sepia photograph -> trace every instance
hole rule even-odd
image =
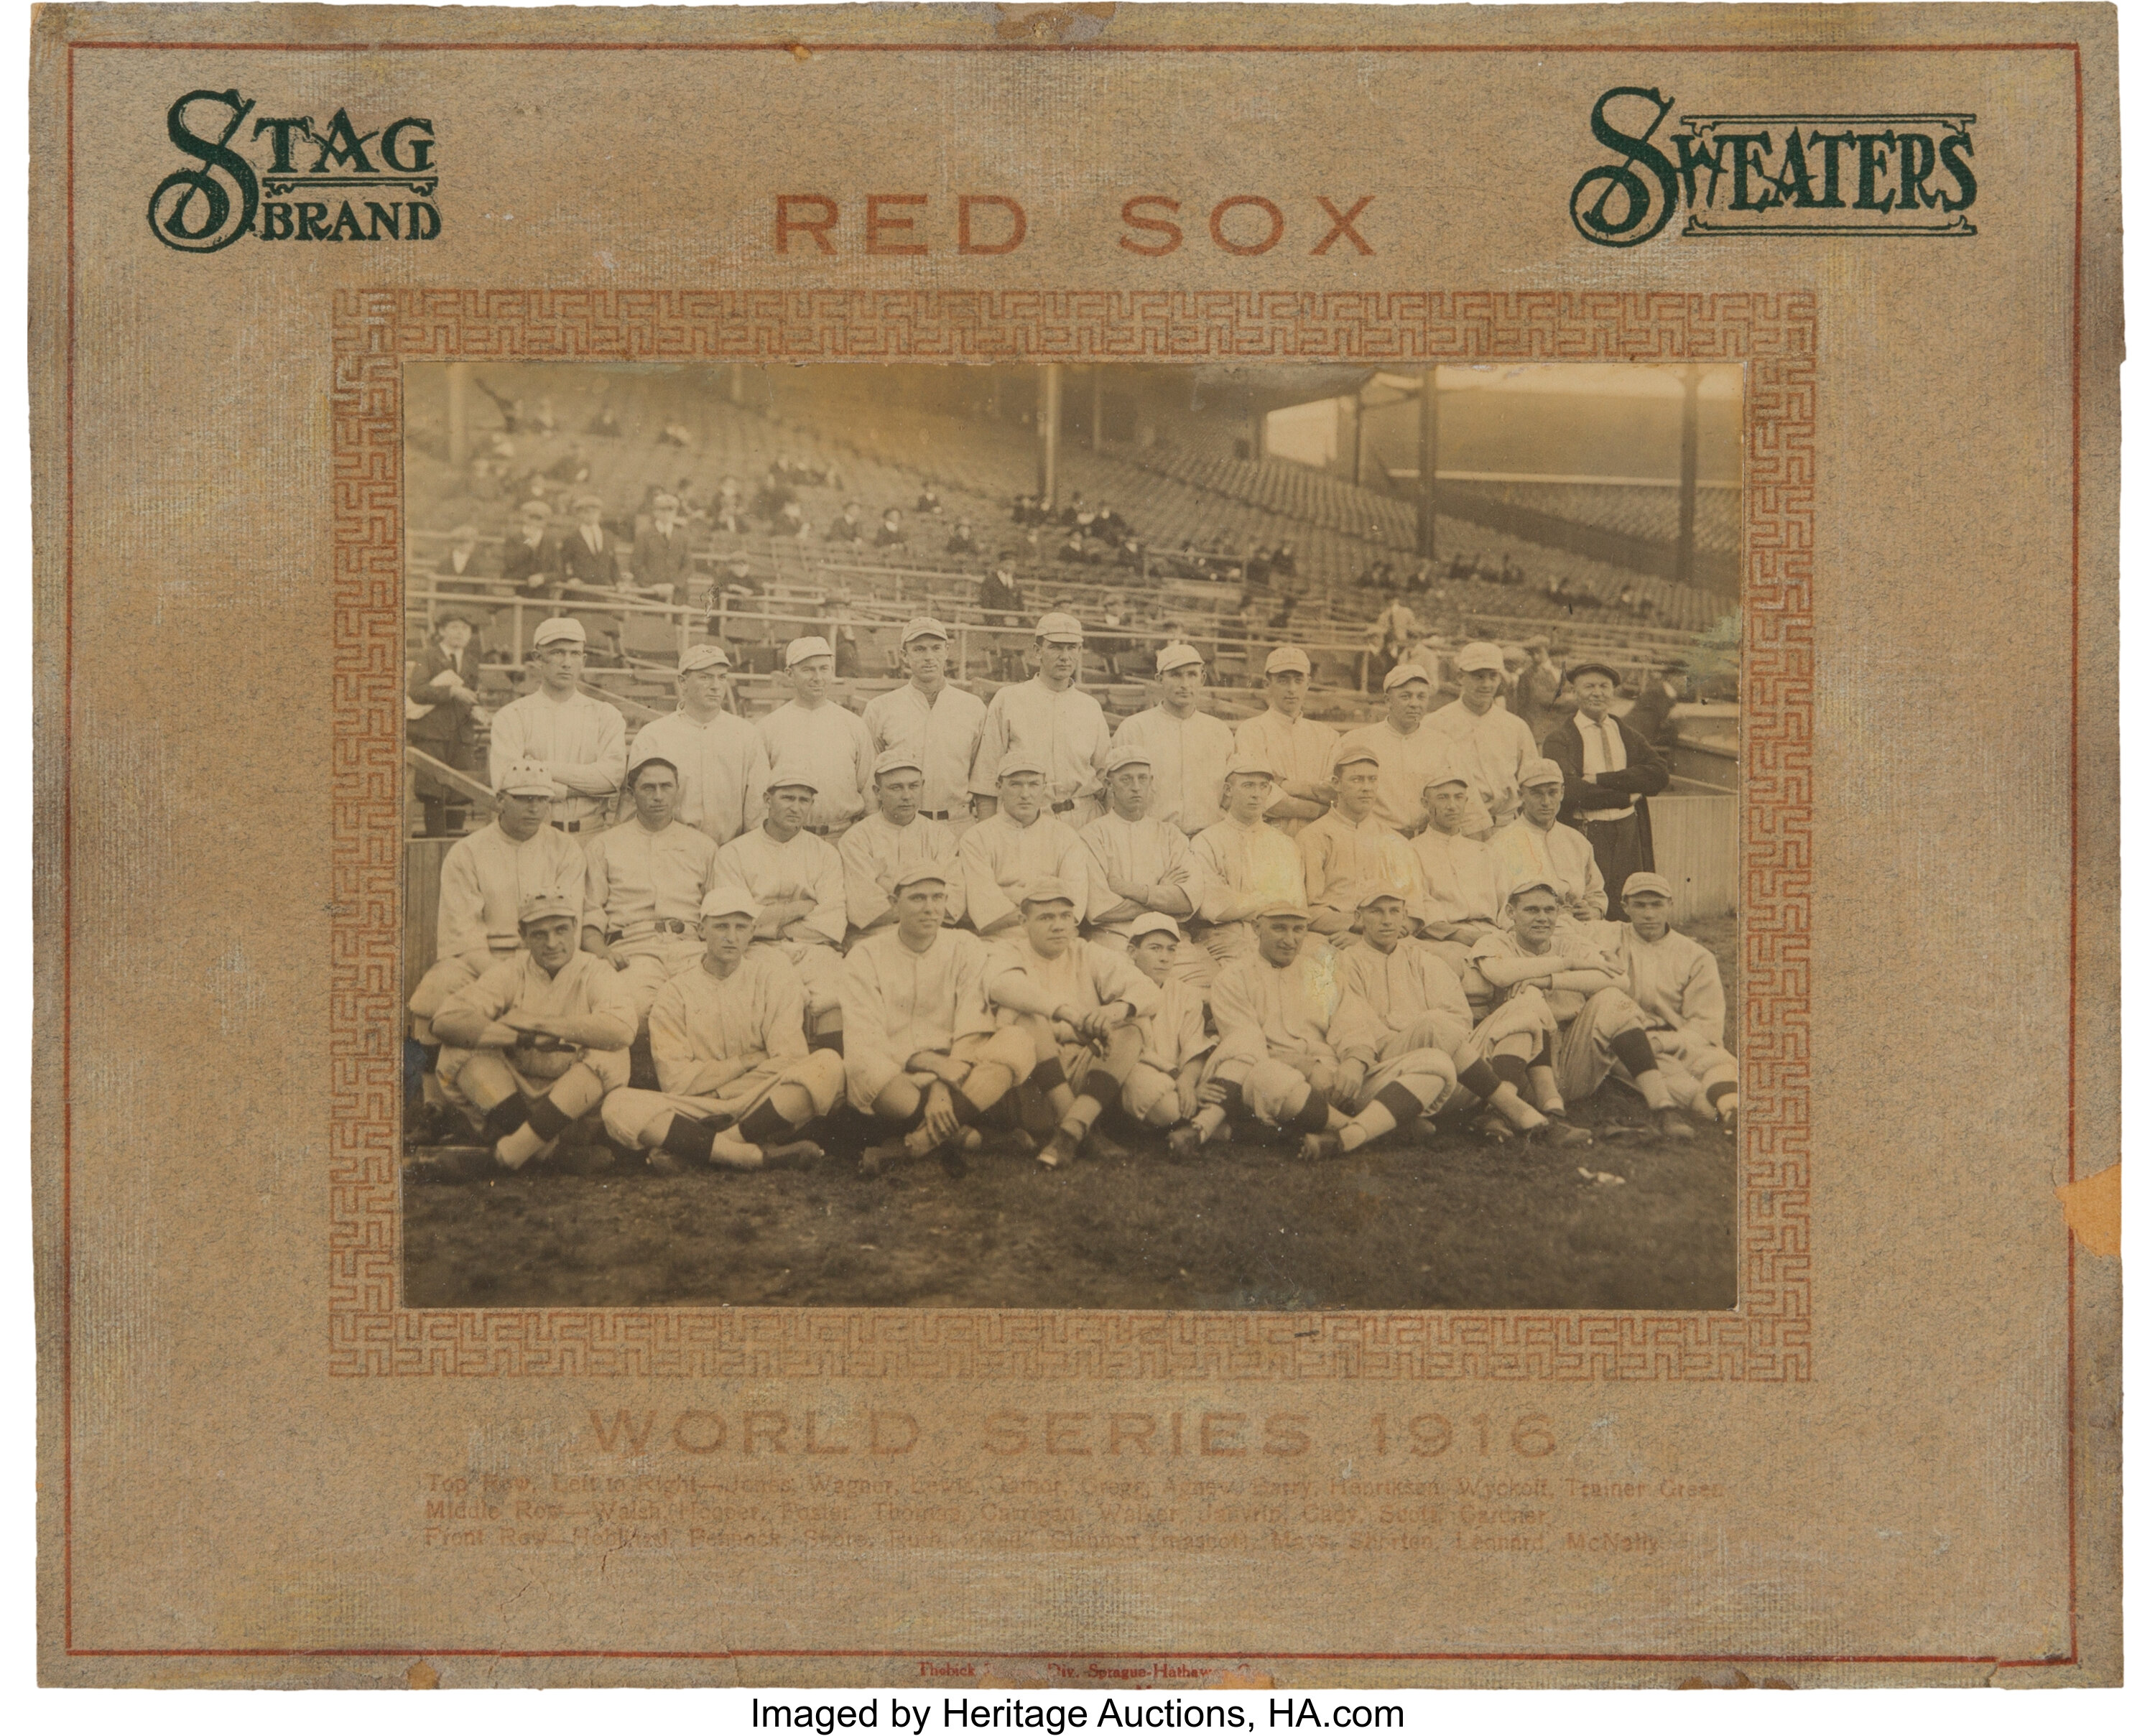
[[[1734,363],[1342,366],[457,363],[406,366],[402,1303],[411,1308],[600,1305],[1175,1309],[1733,1308],[1738,1295],[1738,769],[1744,369]]]

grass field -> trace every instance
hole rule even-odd
[[[592,1175],[522,1172],[474,1185],[410,1181],[404,1194],[407,1307],[688,1304],[1227,1309],[1514,1308],[1727,1308],[1736,1300],[1737,1142],[1703,1129],[1688,1143],[1647,1134],[1643,1105],[1626,1090],[1608,1086],[1574,1113],[1598,1135],[1594,1146],[1563,1153],[1532,1145],[1489,1148],[1460,1134],[1426,1148],[1390,1139],[1340,1160],[1308,1165],[1292,1139],[1211,1146],[1186,1164],[1169,1159],[1163,1138],[1115,1127],[1132,1155],[1049,1172],[1026,1158],[978,1158],[961,1179],[929,1161],[867,1180],[852,1162],[866,1129],[842,1113],[822,1131],[831,1160],[816,1170],[653,1176],[632,1160]],[[1734,983],[1734,921],[1695,925]]]

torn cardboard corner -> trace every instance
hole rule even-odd
[[[2100,1256],[2116,1257],[2121,1253],[2122,1165],[2113,1165],[2096,1174],[2055,1188],[2055,1196],[2061,1204],[2065,1225],[2086,1252]]]

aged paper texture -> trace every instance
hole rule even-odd
[[[935,7],[723,12],[50,6],[33,27],[32,216],[38,941],[35,1116],[43,1677],[74,1685],[2091,1685],[2119,1679],[2117,71],[2106,7],[1870,8]]]

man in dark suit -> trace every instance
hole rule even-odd
[[[413,668],[407,684],[407,743],[449,768],[485,781],[476,752],[476,730],[487,719],[478,696],[479,651],[469,619],[452,612],[438,618],[433,641]],[[422,769],[414,771],[415,787],[423,811],[425,836],[446,837],[463,831],[470,799],[452,784]]]
[[[552,510],[543,500],[530,499],[520,505],[503,543],[500,577],[514,595],[525,602],[520,638],[515,631],[516,609],[503,608],[495,612],[491,630],[496,645],[512,645],[511,656],[520,663],[530,649],[531,636],[539,623],[553,612],[543,605],[561,596],[558,555],[547,536]]]
[[[1652,835],[1646,798],[1661,792],[1669,783],[1669,769],[1653,745],[1610,714],[1619,680],[1616,670],[1604,663],[1585,662],[1573,665],[1565,676],[1579,705],[1570,723],[1554,729],[1542,743],[1542,753],[1563,770],[1565,793],[1559,819],[1582,832],[1591,844],[1608,891],[1609,919],[1622,921],[1621,889],[1632,873],[1654,869]]]
[[[583,494],[575,499],[577,526],[561,540],[558,551],[561,595],[573,602],[580,594],[619,590],[622,583],[622,557],[617,540],[602,525],[603,501],[596,494]],[[617,616],[574,607],[567,612],[571,617],[581,622],[588,636],[603,639],[609,651],[618,655],[621,624]]]
[[[477,530],[472,525],[458,525],[451,534],[450,546],[440,556],[434,578],[434,588],[442,591],[465,595],[481,595],[489,593],[494,587],[487,582],[486,561],[479,549]]]

